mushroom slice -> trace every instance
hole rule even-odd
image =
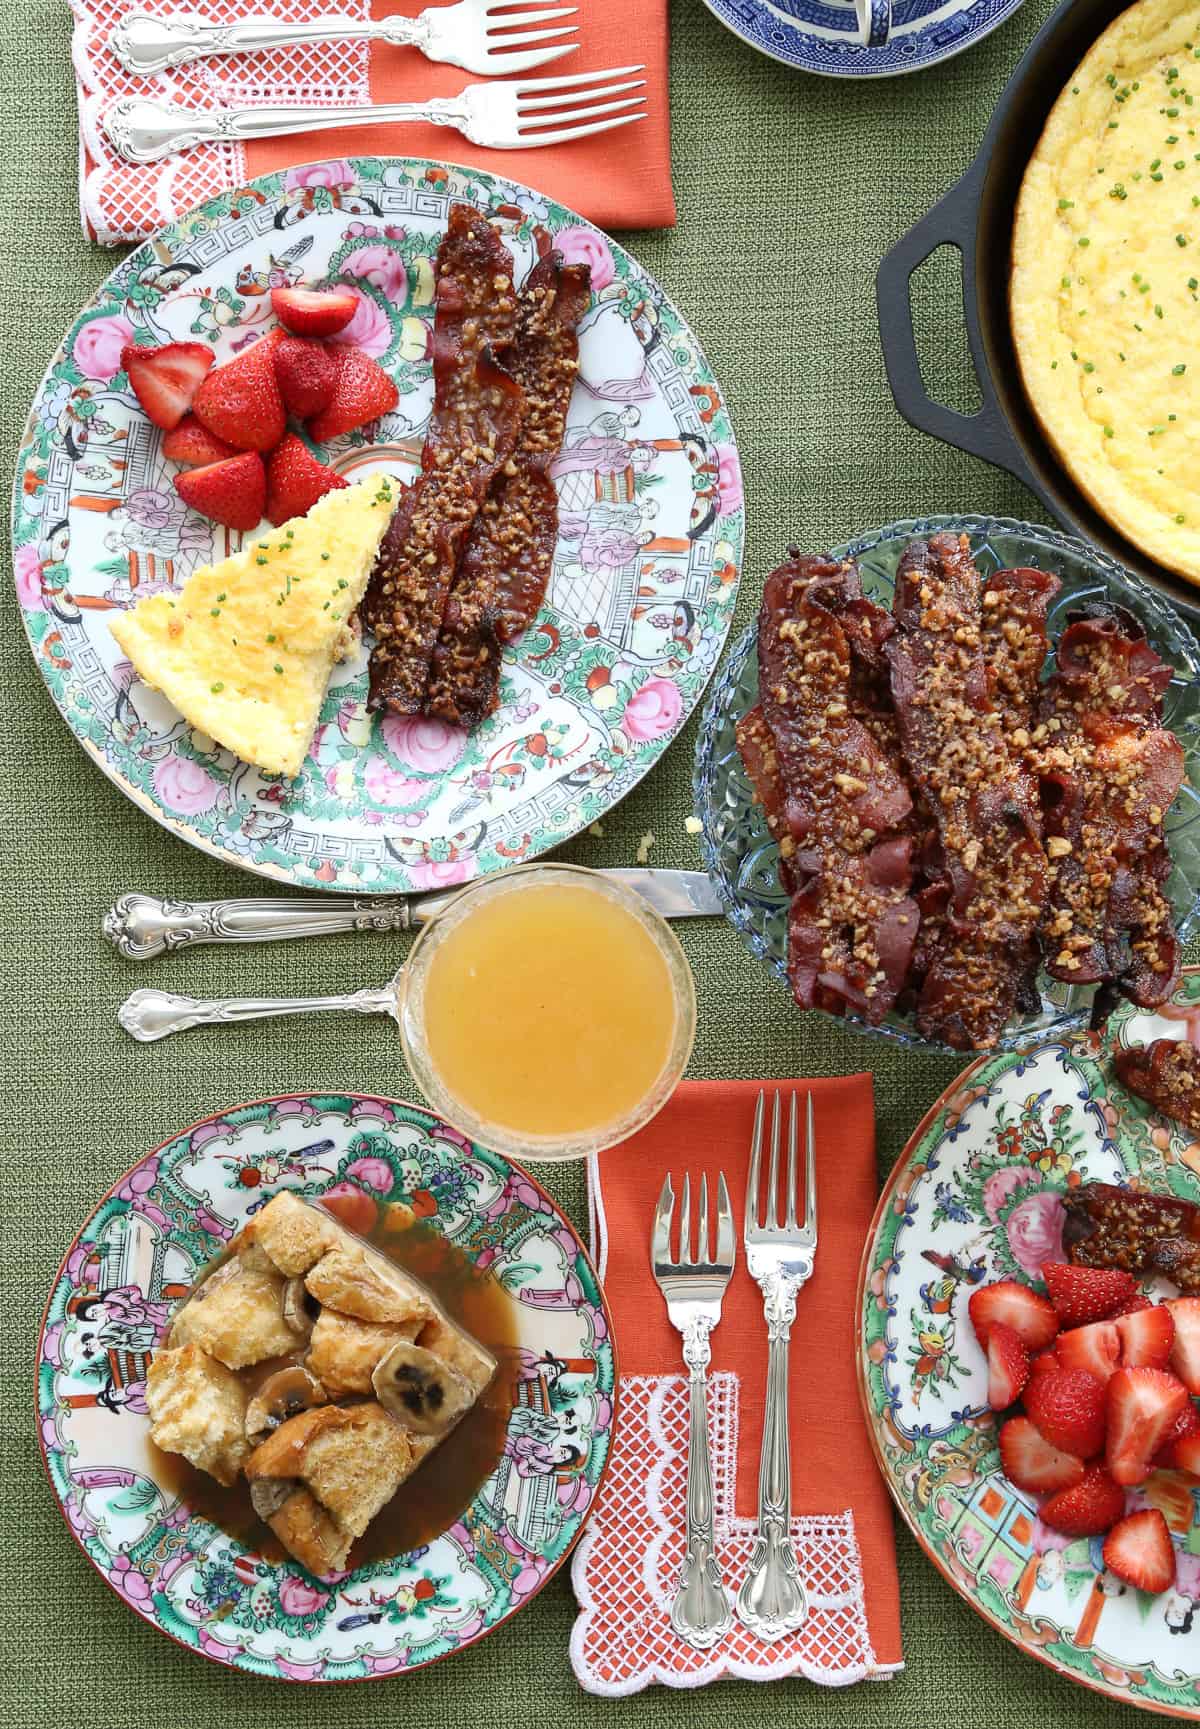
[[[418,1435],[437,1436],[446,1434],[475,1403],[476,1394],[467,1379],[438,1356],[410,1341],[398,1341],[374,1369],[372,1381],[379,1402],[403,1427]]]
[[[250,1482],[250,1497],[255,1513],[265,1522],[269,1523],[279,1512],[284,1504],[299,1486],[295,1479],[260,1479]]]
[[[247,1406],[245,1424],[246,1440],[255,1448],[286,1421],[302,1412],[327,1403],[328,1397],[323,1386],[303,1367],[296,1365],[279,1370],[266,1378]]]
[[[309,1339],[320,1307],[308,1292],[302,1276],[289,1278],[284,1287],[282,1299],[282,1312],[285,1323],[302,1339]]]

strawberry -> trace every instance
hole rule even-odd
[[[1115,1324],[1110,1321],[1102,1321],[1060,1333],[1055,1348],[1060,1367],[1085,1371],[1103,1386],[1120,1365],[1120,1352],[1121,1340]]]
[[[283,438],[286,422],[273,364],[274,342],[267,338],[215,369],[204,381],[193,402],[194,414],[210,432],[241,450],[268,451]]]
[[[286,330],[297,335],[313,337],[329,336],[344,329],[352,320],[358,308],[358,296],[347,286],[336,286],[327,290],[318,290],[302,287],[285,287],[271,289],[272,310]]]
[[[248,452],[176,475],[174,483],[180,495],[189,506],[205,516],[226,526],[246,532],[256,527],[263,517],[266,492],[266,476],[261,457],[257,452]]]
[[[1016,1401],[1029,1378],[1030,1368],[1029,1354],[1017,1333],[1005,1324],[998,1321],[989,1328],[987,1343],[987,1351],[989,1375],[988,1402],[994,1412],[1005,1410]]]
[[[237,455],[235,448],[208,431],[190,412],[163,438],[162,453],[170,460],[191,466],[207,465]]]
[[[399,394],[393,382],[376,362],[358,349],[343,346],[335,352],[335,378],[332,398],[328,406],[309,421],[307,429],[314,440],[321,442],[365,424],[395,407]]]
[[[1139,1366],[1119,1369],[1107,1385],[1107,1437],[1106,1462],[1115,1481],[1125,1485],[1139,1484],[1149,1475],[1152,1459],[1177,1421],[1187,1402],[1187,1389],[1172,1375],[1154,1367]]]
[[[1057,1372],[1061,1365],[1053,1347],[1049,1347],[1031,1356],[1030,1365],[1030,1379],[1035,1378],[1044,1374]]]
[[[1060,1263],[1047,1263],[1040,1269],[1062,1329],[1071,1328],[1104,1319],[1123,1301],[1136,1292],[1135,1282],[1127,1272]]]
[[[1021,1415],[1010,1419],[1000,1428],[999,1443],[1003,1470],[1008,1479],[1019,1487],[1034,1492],[1055,1491],[1070,1487],[1082,1480],[1085,1468],[1081,1460],[1054,1447],[1044,1439],[1028,1417]]]
[[[1109,1532],[1102,1550],[1105,1565],[1115,1576],[1143,1591],[1160,1594],[1173,1585],[1176,1578],[1176,1560],[1169,1530],[1161,1512],[1155,1508],[1146,1508],[1124,1517]]]
[[[1058,1374],[1042,1374],[1027,1386],[1025,1402],[1027,1413],[1045,1439],[1056,1447],[1084,1459],[1090,1458],[1103,1448],[1105,1437],[1105,1391],[1090,1374],[1080,1370],[1060,1368]]]
[[[266,471],[266,514],[272,525],[279,526],[293,517],[305,515],[316,501],[329,491],[346,487],[347,482],[315,457],[296,434],[289,432],[269,458]]]
[[[213,362],[213,352],[204,344],[187,342],[146,347],[128,343],[121,351],[121,365],[128,377],[130,386],[146,414],[155,425],[169,431],[178,425],[191,406],[199,388]]]
[[[1121,1338],[1121,1363],[1123,1367],[1164,1367],[1170,1356],[1175,1333],[1174,1321],[1166,1306],[1153,1306],[1148,1309],[1120,1316],[1114,1323]]]
[[[323,343],[310,338],[281,334],[274,347],[273,354],[276,377],[285,409],[302,420],[315,415],[327,406],[332,398],[336,368],[333,356]]]
[[[1107,1530],[1124,1515],[1125,1493],[1112,1479],[1103,1465],[1093,1464],[1087,1468],[1081,1481],[1052,1495],[1038,1510],[1043,1523],[1060,1532],[1074,1536],[1098,1535]]]
[[[1169,1358],[1170,1367],[1192,1394],[1200,1394],[1200,1297],[1182,1297],[1165,1304],[1173,1319],[1175,1335]]]
[[[1139,1290],[1135,1290],[1128,1298],[1117,1306],[1111,1313],[1108,1318],[1113,1321],[1121,1315],[1135,1313],[1143,1311],[1153,1306],[1152,1301]]]
[[[1175,1424],[1167,1434],[1152,1460],[1152,1468],[1177,1469],[1176,1448],[1178,1444],[1200,1436],[1200,1414],[1190,1400],[1184,1407]]]
[[[1004,1280],[981,1288],[973,1293],[968,1304],[971,1321],[980,1342],[986,1346],[988,1329],[996,1323],[1003,1323],[1017,1333],[1028,1350],[1037,1351],[1050,1344],[1059,1331],[1059,1323],[1053,1307],[1047,1299],[1026,1286],[1011,1280]]]
[[[1182,1470],[1200,1478],[1200,1427],[1196,1432],[1190,1433],[1175,1442],[1172,1451],[1172,1460],[1174,1468]]]

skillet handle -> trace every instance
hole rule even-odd
[[[986,163],[977,159],[960,181],[888,251],[879,267],[876,284],[880,337],[889,382],[898,410],[910,424],[944,442],[1002,468],[1036,491],[1032,473],[997,401],[983,348],[976,306],[974,249],[978,204]],[[913,326],[910,290],[911,275],[937,248],[947,243],[960,253],[964,319],[974,371],[984,403],[972,416],[955,411],[929,397],[922,379]]]

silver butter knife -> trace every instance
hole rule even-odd
[[[142,960],[197,944],[257,942],[363,931],[405,931],[422,926],[438,916],[460,890],[414,898],[263,897],[191,902],[159,899],[133,891],[122,896],[107,913],[102,924],[103,935],[127,959]],[[723,907],[708,876],[698,871],[630,867],[605,870],[599,874],[621,881],[641,894],[667,919],[720,915]]]

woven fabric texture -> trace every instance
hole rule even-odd
[[[739,1680],[683,1696],[654,1688],[626,1704],[583,1695],[566,1661],[575,1604],[565,1574],[494,1639],[406,1681],[340,1689],[260,1684],[185,1654],[135,1619],[92,1573],[69,1538],[40,1470],[32,1420],[30,1363],[44,1297],[65,1246],[104,1186],[158,1141],[216,1107],[305,1086],[412,1094],[394,1030],[375,1020],[282,1021],[134,1047],[116,1027],[115,1008],[135,983],[205,993],[297,994],[382,981],[396,968],[407,939],[371,936],[240,950],[206,948],[138,969],[102,944],[99,919],[116,894],[131,888],[192,898],[255,891],[253,881],[163,834],[88,763],[51,708],[8,595],[0,608],[1,1062],[0,1554],[0,1728],[253,1729],[279,1719],[298,1729],[355,1729],[398,1711],[412,1724],[538,1722],[587,1726],[624,1720],[645,1729],[764,1729],[811,1720],[831,1729],[1012,1729],[1032,1723],[1130,1729],[1140,1716],[1064,1682],[1006,1645],[965,1607],[901,1532],[907,1670],[898,1680],[828,1693],[797,1679],[762,1688]],[[728,395],[742,453],[750,528],[737,629],[752,616],[765,574],[789,540],[816,549],[895,518],[936,510],[1042,515],[1018,483],[910,431],[891,407],[875,327],[873,275],[880,252],[933,203],[969,162],[1009,73],[1051,5],[1035,0],[973,51],[915,78],[855,84],[795,75],[741,46],[697,0],[674,0],[671,63],[678,229],[630,243],[686,313]],[[77,144],[68,7],[60,0],[22,0],[7,13],[0,67],[0,329],[0,433],[7,472],[39,375],[70,319],[116,261],[81,238],[76,202]],[[881,1172],[957,1065],[862,1039],[814,1017],[803,1021],[726,927],[706,919],[679,928],[699,983],[701,1015],[694,1076],[809,1075],[874,1070]],[[640,789],[565,856],[592,865],[631,863],[639,836],[653,832],[652,864],[696,865],[696,844],[686,833],[695,721]],[[914,295],[933,380],[951,402],[971,401],[953,271],[925,274]],[[550,1174],[551,1187],[582,1222],[583,1167]]]

